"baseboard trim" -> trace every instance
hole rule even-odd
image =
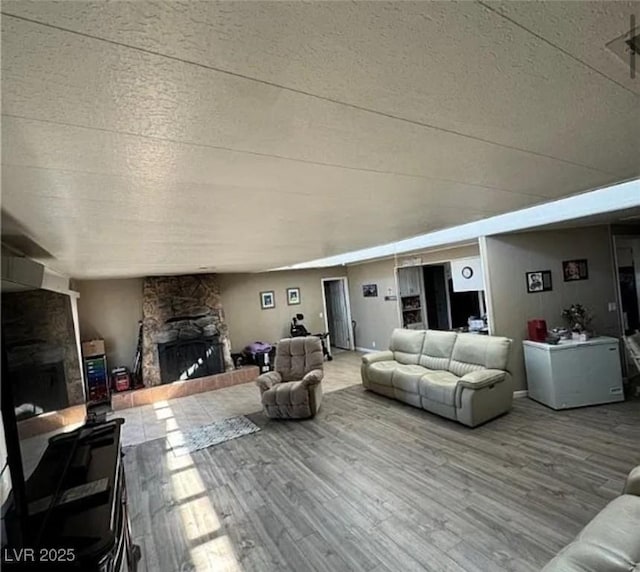
[[[370,353],[379,351],[381,350],[367,348],[361,347],[356,347],[355,350],[361,352],[366,353]]]
[[[520,390],[518,391],[514,391],[513,396],[515,398],[521,398],[528,397],[528,390]]]

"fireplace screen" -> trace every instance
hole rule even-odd
[[[168,383],[179,380],[193,379],[224,372],[225,371],[222,353],[222,347],[219,340],[219,336],[209,336],[195,339],[179,340],[158,344],[159,365],[162,383]]]

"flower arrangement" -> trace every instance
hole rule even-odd
[[[572,331],[580,334],[589,332],[589,327],[593,319],[593,315],[581,304],[573,304],[568,308],[564,309],[562,312],[562,317],[567,323],[569,327]]]

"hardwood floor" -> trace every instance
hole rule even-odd
[[[474,430],[353,386],[327,394],[317,418],[299,422],[269,421],[259,412],[248,415],[263,431],[184,456],[174,456],[163,438],[128,447],[125,459],[133,533],[143,552],[143,571],[227,570],[242,571],[296,570],[344,571],[533,571],[538,570],[610,500],[619,494],[627,471],[640,462],[640,401],[555,412],[527,399],[518,399],[510,413]],[[348,355],[336,366],[344,380],[359,380],[358,356]],[[172,420],[172,400],[161,413],[166,421]]]

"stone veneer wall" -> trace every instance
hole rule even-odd
[[[72,314],[69,296],[63,294],[45,290],[32,290],[2,294],[2,322],[4,336],[2,342],[7,350],[7,359],[10,366],[17,366],[40,363],[45,364],[63,361],[65,380],[69,406],[83,404],[85,400]]]
[[[220,291],[216,275],[211,274],[157,277],[145,277],[143,285],[143,356],[142,369],[144,385],[148,387],[161,384],[157,344],[179,339],[194,339],[202,335],[218,334],[223,348],[223,358],[226,372],[233,370],[228,332],[221,303]]]

